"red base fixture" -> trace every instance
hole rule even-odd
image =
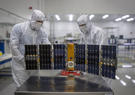
[[[63,70],[62,72],[61,70],[61,75],[64,76],[74,75],[75,76],[80,76],[80,72],[78,71],[69,71]]]

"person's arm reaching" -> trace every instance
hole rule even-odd
[[[12,57],[16,59],[17,61],[21,61],[24,57],[24,54],[23,56],[19,50],[19,39],[21,35],[21,28],[20,30],[19,25],[15,25],[12,30],[10,37],[10,44],[12,55]]]
[[[51,44],[49,40],[48,39],[48,34],[47,36],[46,32],[43,31],[42,34],[42,44]]]

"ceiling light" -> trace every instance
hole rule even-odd
[[[96,16],[94,15],[90,15],[89,18],[89,20],[91,20]]]
[[[73,15],[71,15],[73,14],[69,15],[69,21],[73,21]]]
[[[131,79],[131,76],[127,75],[124,76],[128,79]]]
[[[118,80],[120,79],[116,74],[115,78]]]
[[[127,68],[132,67],[132,65],[122,65],[123,68]]]
[[[56,19],[59,20],[60,20],[60,16],[59,15],[55,15]]]
[[[101,18],[104,19],[105,19],[109,17],[109,15],[105,15]]]
[[[122,80],[120,80],[121,84],[124,86],[128,85],[125,83],[127,82],[125,82]]]
[[[121,21],[122,19],[123,18],[119,18],[115,19],[115,21]]]
[[[134,18],[130,18],[126,20],[129,21],[127,22],[132,21],[134,20]]]
[[[135,80],[133,78],[132,82],[135,83]]]
[[[130,15],[126,15],[121,17],[122,19],[126,19],[126,18],[130,17]]]

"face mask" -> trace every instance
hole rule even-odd
[[[42,23],[34,21],[31,21],[31,28],[32,30],[36,30],[36,31],[40,30],[41,26],[42,28]]]

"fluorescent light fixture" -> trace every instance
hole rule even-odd
[[[132,67],[132,65],[122,65],[123,68],[128,68]]]
[[[105,15],[101,18],[104,19],[105,19],[109,17],[109,15]]]
[[[120,79],[116,74],[115,78],[118,80]]]
[[[55,15],[56,19],[59,21],[60,20],[60,16],[59,15]]]
[[[123,18],[119,18],[115,19],[115,21],[121,21],[122,19]]]
[[[125,83],[127,82],[125,82],[122,80],[120,80],[121,84],[124,86],[128,85]]]
[[[124,76],[128,79],[131,79],[131,76],[127,75]]]
[[[133,78],[132,82],[135,83],[135,80]]]
[[[94,15],[90,15],[89,18],[89,20],[91,20],[96,16]]]
[[[126,15],[121,17],[122,19],[126,19],[126,18],[130,17],[130,15]]]
[[[133,19],[135,18],[130,18],[126,20],[129,22],[135,20]]]
[[[73,14],[69,15],[69,21],[73,21],[73,15],[71,15]]]

